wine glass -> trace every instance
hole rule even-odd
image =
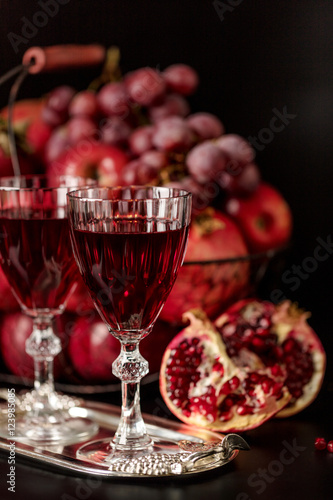
[[[99,313],[107,325],[111,334],[121,342],[121,353],[112,366],[114,375],[121,379],[122,391],[122,407],[119,425],[113,439],[94,441],[82,446],[76,455],[84,460],[109,466],[110,462],[124,455],[150,452],[157,448],[160,452],[164,445],[148,434],[141,414],[139,390],[141,378],[148,373],[148,363],[139,353],[139,342],[149,334],[172,288],[185,255],[191,209],[191,194],[181,190],[158,187],[130,187],[80,189],[67,195],[71,236],[74,254],[81,274]]]
[[[26,352],[33,357],[35,374],[34,389],[29,395],[29,408],[22,414],[16,414],[15,431],[15,439],[43,445],[79,442],[97,432],[97,425],[87,419],[72,418],[64,405],[65,396],[58,395],[54,390],[53,369],[53,359],[61,350],[61,341],[53,332],[53,319],[64,311],[67,299],[76,286],[77,269],[71,248],[68,226],[66,195],[68,191],[81,186],[96,185],[95,181],[82,178],[66,176],[35,176],[0,177],[0,257],[2,268],[17,299],[23,312],[33,319],[33,330],[26,343]],[[8,429],[1,426],[0,433],[8,438]]]

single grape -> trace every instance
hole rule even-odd
[[[204,140],[216,138],[220,137],[224,132],[224,127],[222,123],[219,118],[212,114],[204,112],[200,112],[190,115],[186,120],[186,121],[190,128],[195,132],[199,139]]]
[[[126,75],[124,80],[125,86],[130,97],[133,102],[145,106],[150,106],[163,97],[165,93],[166,89],[165,81],[164,80],[159,72],[151,68],[148,67],[139,69]]]
[[[160,169],[166,166],[167,164],[167,159],[165,153],[161,151],[153,150],[151,150],[146,152],[142,155],[140,159],[142,164],[144,164],[148,166],[150,166],[156,169]]]
[[[71,143],[73,145],[82,140],[91,139],[96,135],[97,131],[97,127],[95,123],[91,119],[81,116],[77,116],[70,119],[67,123],[68,136]]]
[[[75,94],[75,89],[69,86],[64,85],[54,88],[49,94],[47,100],[47,106],[56,112],[62,115],[65,114],[67,115],[69,105],[71,101]]]
[[[228,158],[216,145],[208,141],[197,145],[189,152],[186,158],[186,164],[189,172],[196,181],[201,184],[204,184],[210,181],[214,181],[218,182],[218,179],[222,172],[226,169],[228,162]]]
[[[95,93],[89,90],[84,90],[75,95],[69,105],[69,114],[71,117],[76,116],[85,116],[91,118],[95,118],[98,110],[98,107]]]
[[[68,130],[66,124],[55,129],[52,134],[45,147],[45,159],[46,163],[50,163],[55,160],[68,148],[69,148],[71,143],[68,136]]]
[[[66,122],[68,116],[64,116],[46,105],[45,105],[42,110],[41,115],[42,120],[48,125],[54,128],[55,128]]]
[[[223,151],[233,160],[240,163],[245,164],[249,163],[253,161],[255,156],[255,151],[247,140],[240,136],[235,134],[227,134],[222,136],[215,141],[215,145],[219,147]]]
[[[248,163],[247,165],[241,166],[238,164],[237,168],[231,169],[229,165],[227,167],[225,171],[221,173],[218,179],[218,182],[222,189],[224,189],[230,193],[235,195],[242,196],[246,196],[250,194],[255,191],[259,184],[261,176],[260,177],[260,172],[256,164],[252,163]]]
[[[150,120],[154,123],[169,116],[179,116],[184,117],[188,115],[190,111],[189,103],[181,96],[177,94],[168,94],[162,103],[155,106],[150,107],[148,111]]]
[[[196,71],[191,67],[187,65],[183,64],[174,64],[165,69],[162,73],[166,83],[168,90],[184,95],[189,95],[193,93],[196,89],[199,83],[199,77]]]
[[[121,180],[123,185],[139,185],[138,170],[140,163],[140,159],[135,159],[125,165],[122,170],[121,175]]]
[[[107,116],[117,116],[125,118],[129,115],[130,109],[129,96],[126,90],[125,86],[123,82],[113,82],[105,85],[100,90],[97,95],[97,100],[99,108],[102,113]]]
[[[192,214],[195,215],[201,212],[206,208],[211,205],[213,201],[220,192],[218,185],[214,182],[209,182],[203,185],[198,183],[192,176],[187,176],[178,181],[169,182],[164,186],[168,187],[186,190],[192,193]]]
[[[137,128],[133,131],[128,140],[130,149],[133,154],[139,156],[146,151],[150,150],[152,147],[152,138],[154,127],[149,125],[145,125]]]
[[[168,152],[170,151],[179,152],[187,151],[193,143],[193,135],[190,129],[186,123],[181,117],[171,116],[160,121],[155,125],[155,129],[152,140],[153,144],[157,149]]]
[[[101,129],[101,140],[106,144],[117,146],[122,146],[126,144],[129,137],[130,137],[132,130],[130,126],[122,119],[116,116],[108,118],[104,124]]]
[[[122,183],[125,185],[131,185],[135,184],[140,185],[144,185],[150,183],[156,183],[156,182],[160,168],[158,165],[149,164],[142,162],[141,157],[140,159],[136,159],[126,164],[122,171]]]

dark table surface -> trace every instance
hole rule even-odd
[[[53,500],[102,500],[106,499],[119,500],[136,499],[140,500],[161,499],[166,500],[203,499],[209,495],[209,499],[240,500],[264,500],[293,499],[311,500],[315,499],[328,500],[333,498],[333,453],[314,450],[315,437],[322,436],[328,440],[333,439],[332,412],[333,408],[332,402],[333,390],[332,379],[328,373],[319,397],[311,406],[298,415],[284,420],[274,419],[243,435],[251,447],[250,452],[240,452],[234,461],[223,467],[207,473],[182,479],[173,478],[137,480],[121,479],[103,479],[73,475],[58,469],[42,469],[34,462],[24,461],[17,456],[16,469],[16,494],[7,491],[6,476],[9,472],[8,453],[0,452],[0,499],[5,500],[12,498],[19,500],[29,498]],[[172,418],[161,399],[156,382],[142,387],[142,405],[144,411],[166,418]],[[95,400],[119,404],[119,393],[110,395],[94,395]]]

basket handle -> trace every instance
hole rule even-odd
[[[27,50],[23,56],[22,63],[27,66],[29,66],[29,73],[34,74],[42,72],[56,71],[68,68],[74,68],[95,65],[102,63],[105,57],[105,48],[97,44],[92,45],[58,45],[46,47],[32,47]]]

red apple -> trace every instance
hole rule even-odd
[[[128,161],[127,155],[118,148],[87,139],[79,142],[76,146],[70,148],[61,155],[49,165],[47,169],[49,173],[59,175],[67,175],[88,177],[98,179],[100,185],[114,186],[119,185],[121,177],[121,172],[124,166]]]
[[[267,183],[261,182],[256,190],[251,195],[246,198],[236,197],[229,197],[225,203],[225,212],[234,219],[242,231],[252,253],[262,252],[285,245],[290,240],[292,229],[292,215],[289,206],[281,194],[273,187]]]
[[[78,275],[77,280],[78,284],[74,291],[70,296],[67,302],[66,306],[66,310],[72,312],[79,316],[83,313],[90,310],[95,310],[93,302],[88,292],[87,288],[82,279],[80,275]]]
[[[0,310],[7,312],[12,311],[19,310],[19,305],[11,290],[11,288],[6,277],[3,272],[0,266]]]
[[[25,379],[33,379],[34,375],[33,364],[33,360],[25,351],[25,342],[30,335],[32,330],[32,320],[28,317],[20,312],[4,315],[1,325],[0,337],[2,357],[7,367],[12,373]]]
[[[25,343],[32,331],[32,319],[20,312],[5,314],[2,318],[0,329],[0,344],[2,357],[5,364],[12,373],[22,378],[24,383],[28,380],[33,380],[34,376],[33,358],[25,352]],[[54,367],[54,374],[57,379],[62,372],[64,363],[62,352],[55,358]],[[56,323],[56,333],[61,339],[64,345],[64,338],[61,332],[62,328],[59,324],[60,319]]]
[[[44,123],[41,116],[42,111],[45,105],[45,101],[41,99],[29,99],[15,102],[13,113],[13,128],[15,133],[18,156],[21,174],[33,174],[41,171],[44,160],[44,152],[45,146],[51,135],[51,127]],[[8,106],[0,111],[0,176],[13,175],[13,171],[10,154],[8,139]]]
[[[90,315],[77,318],[70,333],[68,347],[68,353],[72,364],[75,370],[84,382],[97,383],[114,381],[115,379],[112,373],[112,363],[120,353],[120,346],[119,341],[110,334],[104,322],[97,316],[97,312]]]
[[[120,342],[110,334],[106,325],[95,312],[95,315],[83,316],[76,319],[69,337],[68,352],[72,364],[74,368],[83,381],[91,383],[113,382],[117,380],[112,373],[112,363],[118,356],[120,352]],[[177,331],[165,323],[158,321],[150,335],[140,343],[140,351],[144,358],[148,360],[150,368],[150,373],[155,373],[159,371],[160,365],[164,350]]]

